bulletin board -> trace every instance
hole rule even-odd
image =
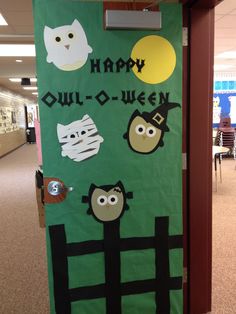
[[[232,79],[228,80],[215,80],[214,83],[213,105],[213,127],[219,127],[220,119],[226,118],[230,118],[231,120],[231,126],[235,127],[236,125],[236,81]]]
[[[20,127],[19,122],[19,114],[20,114],[19,110],[9,107],[0,107],[0,134],[3,134],[19,130]]]

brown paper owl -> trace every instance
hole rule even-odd
[[[145,154],[149,154],[153,152],[164,145],[163,139],[164,133],[170,131],[166,124],[167,120],[168,110],[172,109],[176,107],[180,107],[180,105],[176,103],[167,103],[161,105],[157,108],[151,112],[143,112],[142,114],[137,110],[135,110],[131,117],[129,121],[127,134],[126,132],[123,137],[127,140],[129,145],[132,150],[138,153]]]

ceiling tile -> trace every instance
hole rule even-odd
[[[23,34],[30,35],[34,35],[34,27],[30,25],[29,26],[25,26],[26,25],[22,26],[18,26],[14,28],[15,35],[16,34]]]
[[[215,37],[216,39],[221,38],[230,38],[234,40],[235,38],[236,40],[236,30],[231,28],[216,28],[215,31]]]
[[[217,21],[224,17],[225,15],[216,14],[215,17],[215,21]]]
[[[0,27],[0,34],[13,34],[14,32],[13,28],[9,26],[3,26],[5,27]],[[0,39],[1,41],[1,37]]]
[[[17,27],[18,26],[33,25],[33,19],[32,12],[29,12],[25,11],[23,12],[7,12],[9,13],[5,14],[5,17],[9,25],[13,25]]]
[[[232,38],[219,38],[215,41],[215,45],[224,46],[230,46],[234,47],[236,44],[236,40],[232,40]]]
[[[224,16],[224,17],[217,21],[216,22],[216,27],[219,28],[235,28],[236,30],[236,15],[227,15],[229,16]],[[236,2],[235,0],[235,4],[236,6]]]
[[[5,11],[20,11],[18,12],[27,11],[32,11],[32,0],[2,0],[0,4],[0,12]]]
[[[222,45],[222,46],[218,44],[215,44],[215,49],[214,54],[217,55],[220,53],[231,50],[234,50],[235,46],[232,47],[232,45],[226,46],[228,45]]]
[[[226,0],[224,1],[220,4],[216,6],[215,13],[218,14],[228,14],[236,8],[236,1],[234,0]]]

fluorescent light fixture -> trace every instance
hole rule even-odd
[[[17,83],[21,82],[21,78],[10,78],[8,79],[12,82],[16,82]],[[37,82],[37,79],[35,78],[30,78],[30,81],[33,82]]]
[[[34,57],[35,55],[35,45],[31,44],[0,44],[0,57]]]
[[[38,92],[34,92],[31,94],[35,95],[38,95]]]
[[[4,26],[8,25],[8,24],[5,19],[0,12],[0,26]]]
[[[37,90],[37,87],[29,86],[27,87],[23,87],[24,90]]]
[[[218,64],[215,64],[214,66],[214,70],[217,71],[224,70],[236,67],[233,65]]]
[[[16,62],[18,63],[22,63],[23,61],[24,60],[17,59]]]
[[[12,82],[21,82],[21,78],[10,78],[8,79]]]
[[[13,99],[18,99],[18,100],[23,102],[24,100],[25,102],[25,99],[18,97],[15,95],[6,94],[1,92],[0,93],[0,97],[4,97],[3,98],[12,100]]]
[[[216,58],[225,59],[236,59],[236,51],[229,51],[221,53],[220,54],[216,56]]]

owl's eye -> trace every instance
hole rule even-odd
[[[61,40],[62,39],[58,36],[56,37],[55,38],[56,42],[60,42]]]
[[[156,134],[156,129],[153,127],[148,127],[146,131],[147,136],[150,137],[154,137]]]
[[[104,195],[100,195],[97,200],[98,205],[103,206],[107,204],[108,200],[106,196]]]
[[[144,125],[140,124],[136,126],[135,131],[138,135],[143,135],[145,133],[146,129]]]
[[[70,32],[68,35],[68,36],[70,39],[74,38],[74,34]]]
[[[110,195],[108,198],[108,202],[110,205],[114,205],[117,204],[118,200],[118,197],[115,195]]]

